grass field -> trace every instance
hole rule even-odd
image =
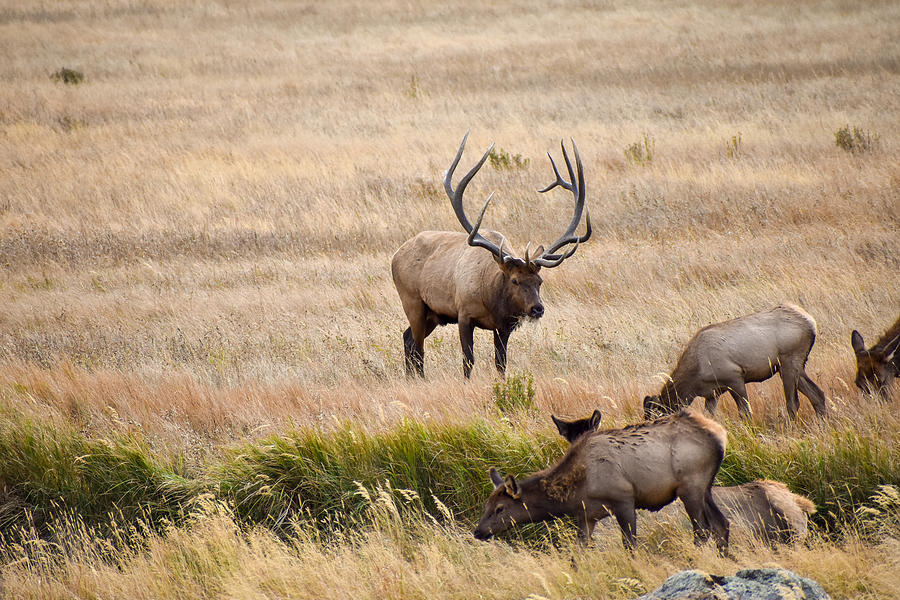
[[[684,567],[730,574],[743,567],[778,564],[818,580],[835,598],[900,598],[900,509],[881,485],[900,486],[898,393],[881,406],[855,389],[850,331],[857,328],[871,344],[900,314],[900,67],[900,5],[894,2],[542,2],[442,3],[121,0],[24,3],[0,0],[0,591],[6,597],[257,597],[414,598],[635,597]],[[609,427],[639,421],[641,398],[657,391],[691,334],[704,325],[780,304],[797,303],[816,318],[819,333],[806,370],[828,395],[830,418],[818,423],[802,398],[799,423],[787,423],[779,379],[750,386],[753,423],[740,424],[732,400],[722,399],[720,418],[732,434],[721,483],[775,477],[817,502],[816,530],[809,544],[770,550],[738,538],[731,559],[692,545],[688,531],[638,528],[643,547],[628,556],[615,533],[598,534],[590,550],[578,549],[567,526],[536,528],[488,545],[469,536],[490,486],[484,467],[522,473],[545,466],[563,452],[547,413],[582,416],[599,407]],[[404,377],[401,333],[407,325],[388,268],[393,250],[421,229],[459,229],[440,182],[466,130],[471,132],[461,172],[493,141],[512,161],[485,166],[468,188],[468,213],[496,191],[485,225],[503,232],[517,249],[554,240],[570,218],[571,196],[535,192],[553,179],[546,151],[558,156],[560,139],[575,138],[584,162],[594,235],[565,265],[543,272],[545,317],[512,333],[509,373],[534,379],[534,411],[501,412],[496,408],[491,333],[476,332],[474,378],[465,383],[456,328],[439,328],[426,342],[425,382]],[[84,74],[67,84],[63,67]]]

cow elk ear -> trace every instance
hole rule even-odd
[[[569,423],[558,418],[551,414],[551,418],[561,436],[568,439],[568,431]]]
[[[596,409],[591,416],[589,421],[591,430],[596,430],[600,423],[602,415],[599,409]]]
[[[489,471],[489,475],[495,487],[496,488],[504,485],[504,480],[503,478],[494,467],[491,467]]]
[[[865,345],[863,339],[861,335],[857,330],[853,330],[851,334],[851,344],[853,349],[856,354],[861,354],[865,352]]]
[[[520,495],[519,487],[513,475],[507,475],[504,483],[507,494],[514,499],[519,499]]]

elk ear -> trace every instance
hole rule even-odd
[[[503,478],[494,467],[491,467],[489,471],[489,475],[495,487],[495,488],[499,487],[505,483]]]
[[[513,475],[507,475],[504,483],[507,494],[514,499],[519,499],[520,495],[519,487]]]
[[[857,330],[853,330],[851,334],[851,344],[853,349],[856,354],[860,354],[865,352],[865,345],[863,339],[861,335]]]
[[[601,422],[602,415],[599,409],[596,409],[591,416],[589,422],[591,430],[596,430]]]
[[[561,436],[568,439],[568,433],[569,423],[558,418],[551,414],[551,418]]]

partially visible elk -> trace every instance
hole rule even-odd
[[[492,467],[489,473],[495,488],[487,501],[483,515],[474,532],[476,539],[487,539],[502,532],[517,523],[538,522],[561,516],[575,517],[579,527],[579,541],[587,544],[597,521],[611,515],[616,516],[626,549],[634,547],[636,532],[636,508],[658,510],[678,497],[682,501],[693,526],[695,543],[702,543],[712,534],[721,553],[727,551],[729,525],[713,499],[710,488],[723,459],[726,445],[726,432],[720,424],[699,414],[683,411],[651,422],[615,430],[588,432],[572,444],[563,458],[553,466],[521,480],[509,474],[504,478]]]
[[[602,416],[600,410],[596,409],[589,418],[570,420],[563,419],[551,414],[551,418],[558,430],[559,434],[571,443],[585,434],[598,429]]]
[[[576,166],[574,171],[565,147],[561,144],[569,181],[564,180],[550,156],[556,181],[539,192],[546,192],[558,186],[572,193],[575,199],[574,213],[568,226],[558,240],[545,249],[541,245],[531,254],[528,246],[522,259],[516,256],[503,235],[495,231],[478,231],[492,195],[488,197],[473,227],[463,210],[463,195],[468,184],[489,156],[493,144],[453,190],[452,176],[460,160],[468,137],[468,132],[442,181],[457,219],[465,232],[423,231],[404,243],[393,256],[391,265],[393,280],[410,326],[403,333],[406,374],[424,376],[424,339],[439,325],[457,323],[463,355],[463,370],[465,377],[469,377],[474,363],[473,340],[474,328],[493,330],[496,369],[503,374],[507,363],[507,344],[510,335],[524,319],[539,319],[545,312],[539,294],[542,279],[539,273],[541,269],[555,267],[574,254],[579,244],[586,242],[591,236],[590,218],[585,209],[585,188],[582,163],[576,145],[572,142]],[[587,232],[580,236],[575,234],[584,212]]]
[[[791,492],[784,483],[770,480],[758,480],[735,486],[711,486],[712,497],[732,526],[737,526],[738,530],[745,529],[756,538],[768,544],[777,542],[788,543],[804,540],[808,533],[808,516],[815,512],[815,505],[805,497]],[[600,419],[600,411],[596,409],[590,417],[572,420],[561,419],[550,415],[560,434],[572,444],[582,436],[597,429]],[[660,510],[660,518],[667,519],[675,516],[677,512],[676,502]]]
[[[876,395],[880,399],[884,401],[887,397],[887,391],[894,379],[900,375],[900,356],[897,351],[900,346],[900,318],[899,318],[872,347],[867,350],[861,334],[853,329],[851,336],[851,343],[856,357],[857,365],[856,385],[863,393]]]
[[[817,415],[824,416],[826,412],[825,396],[821,390],[805,373],[806,362],[816,337],[816,327],[814,319],[799,307],[784,303],[771,310],[752,314],[704,327],[690,339],[680,357],[675,368],[657,396],[646,396],[644,402],[645,419],[657,414],[671,412],[690,403],[698,396],[705,398],[705,405],[710,414],[715,415],[719,395],[728,391],[734,399],[742,417],[749,419],[752,415],[745,384],[763,381],[780,372],[782,380],[787,410],[791,418],[795,418],[799,407],[798,389],[809,399]]]

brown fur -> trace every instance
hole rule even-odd
[[[510,475],[504,479],[492,468],[490,476],[496,486],[486,504],[484,513],[474,533],[480,539],[485,539],[504,531],[515,523],[535,522],[566,515],[575,517],[579,524],[579,539],[587,542],[597,521],[611,515],[616,516],[626,547],[633,547],[636,530],[635,508],[658,509],[680,497],[694,527],[695,542],[705,540],[712,532],[721,551],[727,550],[728,523],[712,498],[710,488],[723,458],[727,440],[725,431],[718,423],[698,414],[682,411],[651,422],[614,430],[594,431],[581,436],[555,465],[519,481]]]
[[[524,319],[540,317],[544,312],[539,293],[542,282],[537,265],[519,260],[499,263],[487,249],[468,245],[466,233],[426,231],[418,234],[399,248],[392,258],[392,276],[410,325],[404,334],[407,373],[424,375],[424,339],[439,325],[458,323],[464,358],[464,375],[469,377],[474,360],[473,334],[475,327],[494,331],[496,369],[505,372],[507,343],[510,335]],[[495,231],[483,231],[484,237],[511,251],[504,237]]]
[[[776,373],[781,374],[787,409],[792,418],[796,417],[799,406],[798,391],[803,393],[810,401],[817,415],[824,416],[826,409],[825,397],[821,390],[806,374],[805,365],[816,336],[815,323],[811,316],[798,307],[787,304],[772,309],[704,327],[688,342],[673,371],[657,396],[647,396],[644,400],[645,419],[659,412],[670,412],[691,403],[696,396],[704,396],[706,409],[715,415],[719,395],[728,391],[734,399],[742,416],[748,419],[752,413],[747,397],[745,383],[765,381]]]
[[[870,349],[866,350],[862,336],[855,329],[851,335],[851,343],[856,357],[857,365],[856,385],[864,393],[872,393],[882,400],[886,400],[889,387],[900,373],[900,354],[897,349],[900,345],[900,316],[897,321],[888,329]]]
[[[775,542],[788,543],[805,539],[808,531],[808,515],[815,513],[815,506],[809,499],[791,492],[784,483],[768,480],[759,480],[731,487],[712,486],[712,497],[732,525],[737,524],[740,529],[745,529],[758,539],[770,544]],[[600,411],[596,409],[590,418],[568,420],[552,417],[560,433],[571,444],[598,426]],[[662,511],[670,515],[677,512],[674,503]]]

